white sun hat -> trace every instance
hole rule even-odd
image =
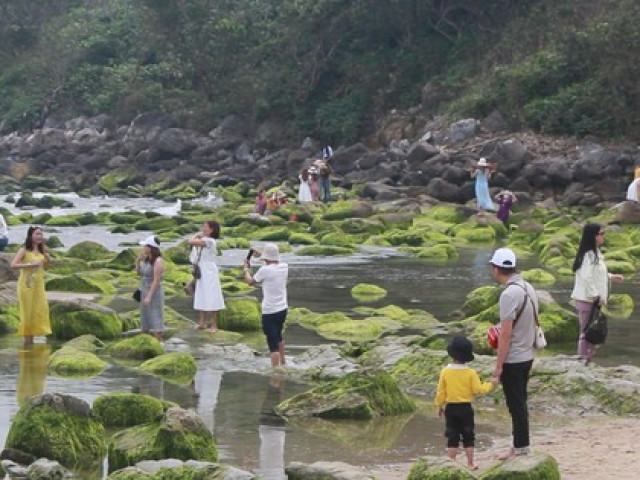
[[[156,241],[156,237],[152,235],[148,237],[144,240],[139,242],[139,245],[144,246],[148,246],[156,248],[160,248],[159,242]]]
[[[489,165],[488,164],[487,161],[485,157],[481,157],[478,162],[477,165],[477,166],[481,167],[485,167]]]
[[[262,260],[279,261],[279,249],[277,245],[272,243],[268,243],[264,245],[261,255]]]
[[[514,252],[510,249],[505,247],[506,248],[500,248],[495,251],[489,263],[497,267],[512,269],[516,267],[516,256]]]

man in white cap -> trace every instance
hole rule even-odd
[[[278,245],[271,243],[266,243],[261,253],[256,251],[256,255],[261,257],[265,264],[253,275],[250,266],[250,260],[245,258],[244,265],[245,280],[250,285],[261,283],[263,292],[262,309],[262,328],[268,344],[272,367],[285,365],[285,343],[282,337],[282,333],[287,314],[288,305],[287,296],[288,264],[280,262]]]
[[[527,454],[530,450],[529,425],[527,397],[527,387],[534,356],[534,343],[536,335],[536,320],[538,309],[538,299],[534,288],[520,276],[516,269],[516,255],[510,248],[501,248],[496,250],[490,261],[492,277],[506,287],[502,293],[499,301],[500,323],[500,334],[498,342],[497,358],[493,377],[502,383],[505,399],[512,421],[513,446],[500,457],[504,459],[512,456]]]

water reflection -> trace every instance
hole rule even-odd
[[[285,421],[275,413],[275,408],[282,400],[282,394],[283,380],[273,377],[268,379],[267,389],[261,405],[258,430],[260,443],[259,452],[259,465],[255,473],[259,474],[262,478],[269,480],[286,480],[287,476],[285,475],[284,468],[285,428]]]
[[[204,368],[200,367],[196,375],[194,386],[198,401],[198,406],[197,411],[199,415],[203,420],[212,433],[215,427],[215,412],[218,401],[218,397],[224,371]]]
[[[18,352],[19,364],[19,373],[16,394],[16,399],[19,405],[23,404],[25,400],[32,396],[41,394],[44,390],[47,373],[48,362],[51,351],[51,346],[46,344],[36,344],[29,348],[23,349]]]

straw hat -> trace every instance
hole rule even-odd
[[[139,242],[139,245],[144,246],[148,246],[156,248],[160,248],[159,242],[157,240],[155,236],[151,235],[152,236],[148,236],[145,240]]]
[[[274,261],[279,261],[279,249],[277,245],[272,243],[268,243],[264,245],[261,255],[262,260]]]
[[[481,157],[478,162],[477,165],[479,167],[488,167],[489,165],[485,157]]]

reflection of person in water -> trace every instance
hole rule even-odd
[[[261,407],[259,423],[259,437],[260,441],[259,462],[259,467],[255,473],[259,474],[263,478],[269,480],[287,480],[284,469],[285,424],[284,419],[275,413],[275,407],[281,402],[282,380],[270,377],[266,394]]]
[[[28,398],[32,396],[42,394],[45,383],[49,358],[51,351],[51,346],[46,344],[35,344],[31,349],[20,350],[18,354],[19,360],[19,372],[18,383],[16,391],[16,399],[20,405]]]

